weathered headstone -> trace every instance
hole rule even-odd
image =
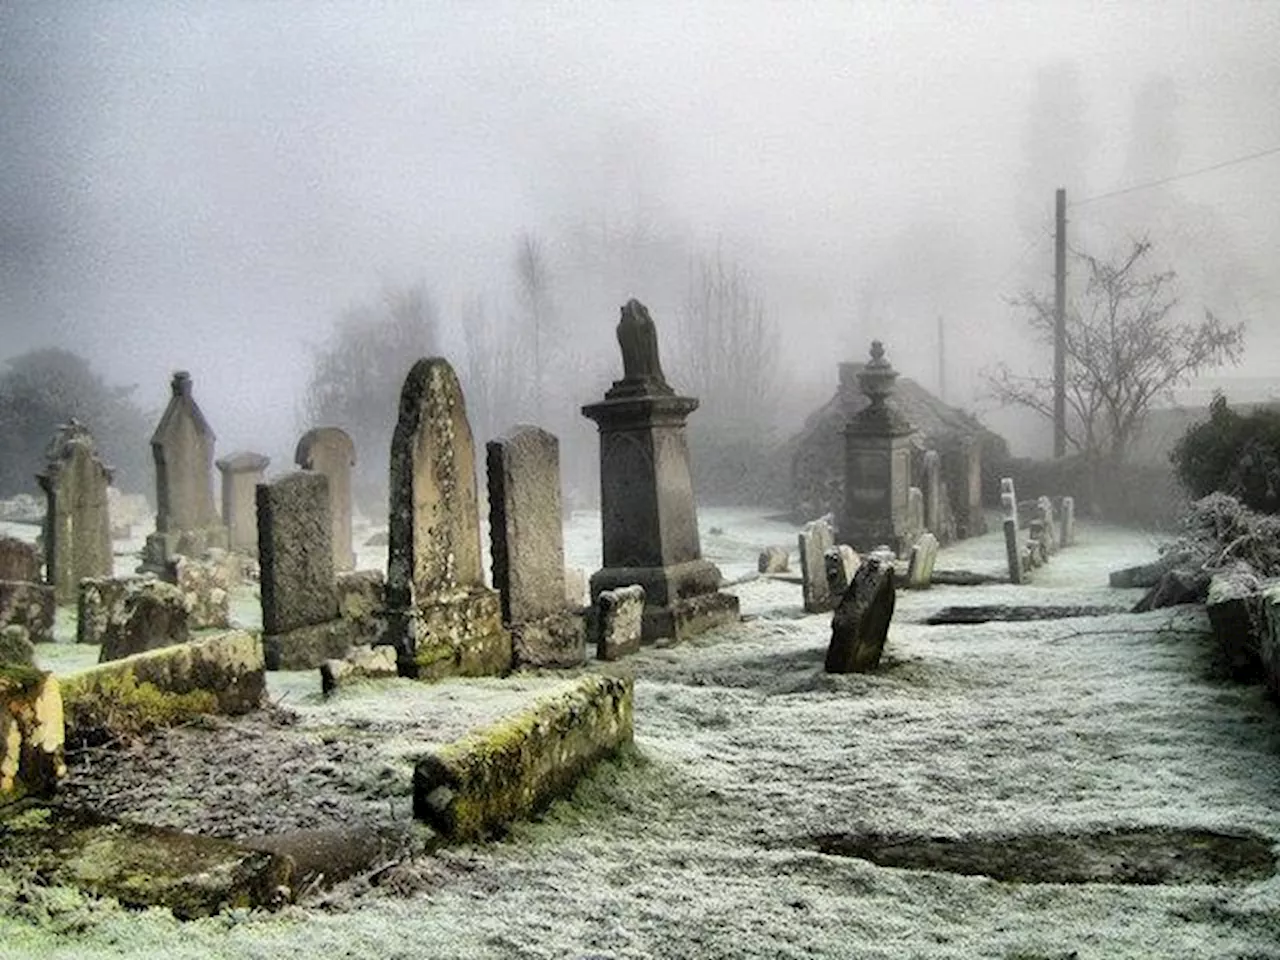
[[[1063,496],[1062,501],[1061,545],[1065,547],[1075,545],[1075,502],[1072,496]]]
[[[1050,554],[1057,552],[1059,545],[1059,533],[1051,499],[1047,496],[1041,495],[1036,502],[1036,515],[1042,524],[1043,532],[1042,539],[1044,543],[1046,552]]]
[[[43,581],[42,571],[43,561],[39,549],[33,544],[10,536],[1,536],[0,541],[0,580],[8,580],[38,583]]]
[[[785,548],[778,546],[770,546],[759,553],[757,567],[760,574],[770,574],[787,572],[789,563],[789,554]]]
[[[906,532],[907,538],[900,548],[905,550],[927,529],[925,519],[924,495],[922,489],[912,485],[908,490],[908,498]]]
[[[123,628],[126,622],[125,602],[130,590],[146,578],[140,577],[120,577],[116,578],[86,578],[81,580],[78,589],[77,618],[77,643],[93,645],[116,642],[113,635]]]
[[[583,616],[567,608],[565,600],[563,535],[558,442],[555,436],[537,427],[523,425],[486,444],[493,582],[501,597],[503,621],[512,636],[514,664],[541,667],[576,666],[584,661],[586,637]]]
[[[103,663],[163,647],[186,643],[190,640],[189,610],[182,592],[174,585],[159,580],[145,579],[130,585],[123,602],[123,620],[118,629],[107,630],[99,654],[99,662]]]
[[[502,624],[500,597],[486,586],[483,574],[473,440],[462,392],[453,368],[442,358],[419,359],[408,375],[401,391],[399,414],[390,451],[390,505],[387,584],[388,642],[395,646],[402,675],[431,679],[445,676],[498,674],[509,670],[512,660],[511,636]]]
[[[865,672],[874,669],[880,661],[896,600],[893,566],[868,557],[859,567],[833,615],[831,641],[826,655],[824,668],[827,673]]]
[[[113,563],[107,490],[113,473],[97,456],[92,438],[84,427],[73,420],[61,427],[48,450],[45,471],[37,478],[46,495],[47,503],[43,529],[48,582],[53,586],[58,604],[74,602],[79,578],[111,575]]]
[[[264,455],[247,451],[239,451],[216,461],[216,465],[221,474],[222,512],[223,521],[228,531],[228,545],[231,550],[256,556],[258,544],[255,493],[257,485],[263,482],[270,459]]]
[[[738,598],[718,591],[722,577],[717,567],[702,557],[685,430],[686,418],[699,406],[696,399],[677,395],[662,375],[655,326],[644,305],[632,299],[622,309],[617,331],[625,375],[606,392],[604,400],[581,408],[584,415],[596,421],[600,434],[601,507],[604,566],[591,577],[592,597],[615,587],[638,583],[645,588],[644,640],[651,643],[663,637],[679,640],[715,626],[738,620]]]
[[[939,550],[939,542],[931,532],[924,532],[912,547],[907,574],[907,589],[930,589],[933,571]]]
[[[842,597],[852,579],[860,562],[859,554],[846,544],[840,544],[827,549],[824,555],[824,564],[828,590],[833,598]]]
[[[923,494],[923,529],[933,533],[940,541],[943,536],[943,506],[941,461],[938,452],[934,450],[925,450],[922,459],[921,489]]]
[[[156,475],[157,511],[155,533],[149,536],[144,551],[144,567],[162,573],[166,562],[178,553],[199,557],[210,547],[226,547],[227,535],[215,508],[212,485],[215,435],[194,399],[190,374],[184,371],[174,373],[171,383],[172,397],[151,439]]]
[[[1007,563],[1010,583],[1021,584],[1024,579],[1024,564],[1018,533],[1017,519],[1006,516],[1003,523]]]
[[[832,595],[828,585],[825,560],[826,551],[834,545],[834,536],[830,526],[824,519],[808,522],[798,536],[804,611],[811,613],[825,612],[833,609],[839,597]]]
[[[333,567],[336,573],[354,569],[355,563],[352,535],[352,470],[356,462],[355,447],[351,437],[341,428],[329,426],[312,429],[300,438],[295,451],[295,462],[300,468],[321,473],[328,477],[332,528]]]
[[[862,551],[886,541],[898,553],[909,543],[909,496],[911,465],[910,437],[914,428],[889,401],[898,374],[886,359],[881,341],[873,341],[871,348],[871,359],[857,375],[860,387],[871,402],[851,418],[845,429],[844,511],[839,524],[838,539]]]
[[[54,588],[49,585],[27,581],[12,581],[0,580],[0,628],[11,626],[20,626],[26,630],[29,639],[34,643],[52,642],[53,638],[53,627],[55,612]]]
[[[599,592],[597,596],[595,620],[598,659],[612,661],[640,650],[645,599],[644,588],[638,584]]]
[[[259,545],[260,583],[264,652],[268,669],[316,669],[324,660],[345,655],[351,639],[338,617],[331,545],[328,480],[322,473],[296,472],[256,488]]]

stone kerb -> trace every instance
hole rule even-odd
[[[329,481],[332,533],[333,562],[335,573],[354,569],[355,563],[352,534],[352,472],[356,462],[355,446],[351,436],[339,427],[327,426],[311,429],[300,438],[295,451],[295,464],[302,469],[323,473]]]
[[[387,589],[388,623],[387,641],[396,646],[400,669],[403,675],[430,679],[452,675],[482,675],[506,672],[512,663],[511,636],[502,624],[500,596],[485,585],[482,565],[474,448],[462,391],[452,366],[439,357],[419,360],[410,371],[401,390],[399,415],[390,450],[390,500]]]
[[[558,441],[553,435],[537,427],[522,425],[486,445],[493,583],[501,598],[503,621],[512,634],[514,663],[518,666],[575,666],[585,659],[585,623],[579,611],[567,609],[566,600]]]
[[[113,563],[108,493],[112,472],[97,456],[92,438],[84,427],[73,420],[60,428],[49,449],[45,471],[37,478],[46,495],[47,503],[44,524],[47,580],[53,586],[57,603],[70,603],[76,600],[78,581],[83,578],[111,575]]]

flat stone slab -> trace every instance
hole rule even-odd
[[[168,907],[181,919],[208,917],[228,908],[276,908],[290,900],[293,863],[288,857],[223,840],[158,827],[116,821],[90,811],[24,802],[0,809],[0,867],[36,876],[42,884],[72,886],[95,895],[113,897],[127,907]]]
[[[565,794],[586,770],[633,739],[633,679],[593,674],[579,679],[569,690],[541,699],[519,713],[426,755],[415,767],[413,813],[451,840],[476,840],[495,834],[507,823],[532,814],[558,796]]]

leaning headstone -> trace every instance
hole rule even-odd
[[[0,536],[0,580],[7,580],[38,583],[43,581],[42,571],[43,561],[39,549],[33,544],[10,536]]]
[[[111,533],[107,491],[113,473],[97,456],[92,437],[84,427],[73,420],[60,428],[48,450],[45,470],[37,478],[46,495],[47,503],[43,529],[48,582],[53,586],[57,603],[70,603],[75,600],[79,578],[111,575],[113,564]]]
[[[30,640],[34,643],[53,642],[53,626],[56,606],[53,587],[45,584],[22,581],[0,581],[0,627],[19,626],[25,629]]]
[[[1006,516],[1003,524],[1009,580],[1014,584],[1021,584],[1024,580],[1024,569],[1022,552],[1018,532],[1018,527],[1016,519]]]
[[[640,650],[645,596],[643,587],[638,584],[600,592],[597,597],[597,609],[595,617],[597,632],[597,657],[601,660],[612,661]]]
[[[623,307],[616,331],[622,355],[623,379],[614,382],[602,401],[582,407],[582,414],[595,421],[599,427],[603,568],[591,576],[591,594],[637,582],[645,588],[644,638],[646,643],[665,638],[680,640],[716,626],[738,620],[738,597],[718,591],[722,578],[718,568],[702,556],[686,433],[686,418],[698,407],[698,399],[677,395],[665,378],[660,363],[656,326],[644,305],[633,299]]]
[[[913,545],[909,560],[906,585],[908,589],[930,589],[933,571],[939,550],[939,542],[931,532],[926,532]]]
[[[771,574],[787,572],[789,563],[789,554],[785,548],[778,546],[770,546],[759,553],[757,567],[760,574]]]
[[[832,595],[828,586],[825,559],[826,552],[834,545],[834,536],[830,526],[825,520],[819,519],[805,525],[798,537],[804,611],[811,613],[825,612],[833,609],[837,598]]]
[[[352,533],[352,470],[356,462],[355,447],[352,438],[342,429],[330,426],[312,429],[300,438],[295,451],[295,464],[301,468],[321,473],[328,477],[332,528],[333,567],[336,573],[355,569]]]
[[[893,566],[868,558],[859,567],[833,615],[832,636],[823,667],[827,673],[867,672],[879,665],[895,604],[894,573]]]
[[[565,600],[563,534],[558,439],[538,427],[523,425],[486,444],[493,582],[501,597],[503,622],[511,633],[514,663],[518,666],[545,667],[573,667],[584,661],[586,637],[583,616],[568,609]]]
[[[260,585],[264,653],[268,670],[316,669],[324,660],[344,656],[350,645],[350,635],[338,616],[331,544],[328,481],[322,473],[294,472],[270,483],[258,485],[256,492],[259,543]]]
[[[1075,502],[1073,497],[1065,495],[1062,499],[1061,545],[1065,547],[1075,545]]]
[[[431,679],[454,675],[474,676],[505,673],[512,663],[511,636],[503,626],[500,596],[486,585],[482,565],[474,447],[463,394],[453,367],[443,358],[420,359],[410,371],[403,386],[390,455],[390,506],[387,582],[388,642],[395,646],[402,675]]]
[[[270,462],[268,456],[248,451],[239,451],[216,461],[216,465],[221,474],[222,518],[228,532],[228,545],[231,550],[255,556],[258,547],[255,493],[257,485],[264,481],[266,469]]]
[[[161,574],[168,560],[180,553],[198,557],[211,547],[226,548],[227,534],[214,505],[212,482],[215,435],[194,399],[190,374],[179,370],[172,376],[170,401],[151,439],[156,475],[157,508],[155,533],[148,537],[144,552],[144,567]]]
[[[104,663],[147,651],[188,642],[190,638],[189,625],[189,610],[182,592],[174,585],[158,580],[143,580],[129,587],[123,606],[123,621],[118,630],[109,631],[100,649],[99,662]]]

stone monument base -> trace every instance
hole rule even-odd
[[[426,680],[455,676],[483,676],[504,674],[511,669],[513,654],[511,635],[502,624],[500,595],[489,589],[476,587],[456,597],[419,602],[412,610],[390,611],[388,638],[397,648],[397,665],[402,676]]]
[[[651,644],[663,640],[679,642],[718,625],[739,621],[739,603],[736,597],[718,592],[721,576],[719,569],[712,562],[701,559],[662,567],[605,567],[591,576],[591,594],[594,602],[601,592],[635,584],[645,589],[645,605],[642,620],[641,639],[644,644]]]
[[[226,550],[228,546],[228,530],[220,525],[201,529],[170,532],[154,532],[147,536],[142,553],[142,562],[137,569],[138,573],[154,573],[160,576],[166,575],[169,563],[178,555],[201,559],[210,549]]]
[[[305,670],[318,669],[326,660],[344,658],[358,639],[351,621],[339,618],[314,625],[302,627],[280,634],[263,636],[263,647],[266,669],[274,671],[283,670]]]
[[[512,624],[510,628],[515,667],[548,668],[565,668],[579,666],[584,663],[586,650],[586,619],[580,611],[566,610],[543,618]]]

